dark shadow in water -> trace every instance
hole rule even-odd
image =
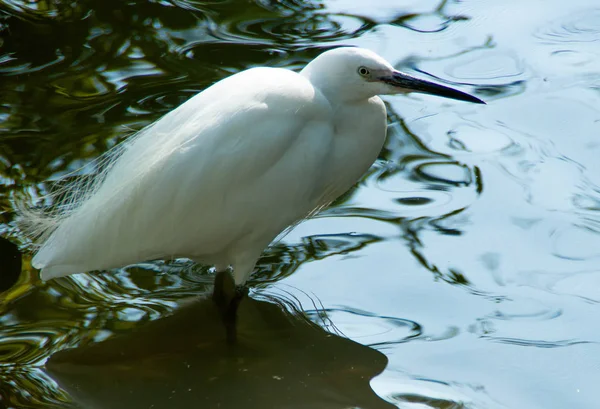
[[[0,293],[10,289],[17,282],[21,272],[22,262],[22,257],[17,245],[4,238],[0,237]]]
[[[299,314],[292,314],[280,305],[248,298],[240,306],[238,344],[232,346],[224,343],[224,330],[212,301],[203,299],[184,307],[171,317],[155,321],[132,333],[89,346],[57,353],[47,363],[48,372],[80,407],[88,409],[183,408],[195,407],[214,408],[238,408],[242,407],[265,408],[391,408],[395,407],[378,397],[370,388],[369,381],[386,367],[387,359],[382,353],[341,337],[326,332]]]

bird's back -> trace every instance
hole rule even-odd
[[[241,240],[256,242],[256,247],[265,247],[278,232],[309,211],[318,192],[313,191],[329,151],[333,132],[330,121],[332,114],[330,105],[307,80],[289,70],[260,68],[246,71],[223,80],[194,97],[128,141],[122,152],[108,168],[97,188],[68,214],[55,220],[55,228],[33,259],[34,266],[43,269],[42,278],[47,279],[79,272],[111,268],[155,258],[183,256],[214,262],[228,262],[229,253],[239,250]]]

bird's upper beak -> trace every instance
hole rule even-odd
[[[388,84],[400,88],[409,92],[419,92],[443,97],[458,100],[481,104],[485,104],[485,102],[478,98],[458,90],[431,82],[417,78],[399,71],[395,71],[392,75],[381,77],[379,79]]]

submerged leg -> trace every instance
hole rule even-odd
[[[214,281],[214,286],[212,298],[215,303],[220,310],[224,309],[231,299],[231,295],[234,289],[235,285],[232,278],[230,274],[227,270],[222,271],[217,271]]]
[[[220,271],[216,273],[213,295],[213,300],[219,309],[225,328],[228,343],[235,343],[237,338],[236,324],[237,320],[237,312],[240,302],[248,293],[248,289],[244,286],[236,286],[231,275],[228,271]]]
[[[248,293],[248,288],[244,286],[236,286],[234,294],[227,308],[223,314],[223,318],[224,324],[226,329],[227,341],[232,344],[236,342],[237,338],[237,329],[236,325],[237,321],[237,314],[238,308],[242,300]]]

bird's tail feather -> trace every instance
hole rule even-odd
[[[34,249],[39,249],[59,226],[67,218],[88,198],[96,191],[106,176],[110,168],[125,149],[127,143],[120,143],[84,167],[76,170],[56,181],[50,181],[47,185],[49,192],[38,198],[37,202],[44,203],[44,206],[34,206],[30,198],[21,197],[14,199],[13,204],[16,214],[16,225],[25,237],[29,239]],[[90,174],[89,169],[94,169]]]
[[[52,233],[57,227],[59,223],[59,218],[55,215],[43,209],[30,206],[24,199],[19,198],[15,200],[13,205],[17,215],[15,222],[17,227],[24,236],[31,241],[31,246],[37,250],[42,244]]]

